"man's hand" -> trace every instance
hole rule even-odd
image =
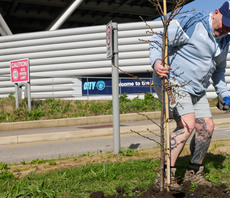
[[[218,98],[218,102],[216,106],[221,110],[226,111],[230,111],[230,106],[229,108],[230,104],[230,97],[228,96],[227,96],[223,98],[220,96]]]
[[[156,75],[160,77],[160,78],[167,77],[169,73],[169,70],[172,70],[172,68],[168,66],[167,67],[163,67],[162,61],[161,60],[157,60],[154,65],[154,68]]]

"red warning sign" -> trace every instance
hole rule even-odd
[[[15,83],[20,82],[29,82],[29,60],[27,59],[21,59],[23,60],[18,60],[10,61],[11,77],[11,82]]]
[[[113,35],[113,30],[112,21],[111,21],[107,24],[106,29],[106,41],[107,55],[107,59],[111,59],[113,55],[113,45],[112,41]]]

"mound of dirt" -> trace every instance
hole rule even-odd
[[[188,182],[185,182],[182,186],[182,191],[180,192],[171,192],[163,191],[165,192],[160,192],[158,188],[154,187],[153,187],[149,189],[140,196],[133,196],[131,197],[126,195],[126,192],[120,187],[116,188],[117,194],[113,195],[105,195],[104,192],[100,191],[91,193],[90,198],[191,198],[203,198],[207,197],[224,198],[229,198],[230,196],[230,191],[227,186],[223,184],[219,186],[209,187],[200,185],[193,189],[192,184]],[[135,189],[132,191],[138,191],[142,191],[139,189]]]

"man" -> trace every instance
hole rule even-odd
[[[169,59],[167,68],[162,66],[162,39],[155,33],[153,36],[150,43],[150,56],[151,64],[154,70],[153,80],[155,87],[158,91],[161,84],[160,78],[167,77],[172,89],[177,104],[172,107],[178,126],[170,136],[171,146],[171,187],[176,189],[180,187],[175,180],[175,163],[187,140],[194,130],[195,132],[190,144],[191,156],[190,164],[185,173],[184,181],[189,181],[211,186],[212,184],[203,177],[203,160],[208,150],[214,129],[214,124],[205,91],[209,85],[209,80],[212,79],[216,92],[223,100],[222,105],[228,108],[230,104],[230,93],[226,84],[224,75],[226,66],[226,57],[228,52],[230,36],[228,34],[230,31],[230,1],[226,1],[220,8],[215,10],[214,13],[202,12],[192,12],[188,13],[177,20],[171,22],[168,28]]]

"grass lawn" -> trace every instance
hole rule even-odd
[[[90,193],[97,191],[103,191],[107,195],[116,194],[116,187],[122,187],[128,196],[138,196],[146,190],[153,185],[155,176],[159,169],[159,148],[150,148],[140,150],[122,149],[121,154],[115,155],[111,152],[94,154],[88,153],[84,155],[61,159],[55,159],[45,160],[39,159],[28,162],[24,161],[17,164],[10,164],[0,163],[0,167],[1,171],[0,176],[0,197],[55,197],[66,198],[72,197],[85,198],[90,196]],[[220,140],[212,142],[208,153],[204,161],[206,177],[216,185],[225,184],[230,186],[230,140]],[[179,167],[178,175],[179,179],[183,177],[185,169],[189,162],[189,152],[187,144],[177,162],[177,167]],[[132,189],[142,189],[142,191],[136,191]]]

